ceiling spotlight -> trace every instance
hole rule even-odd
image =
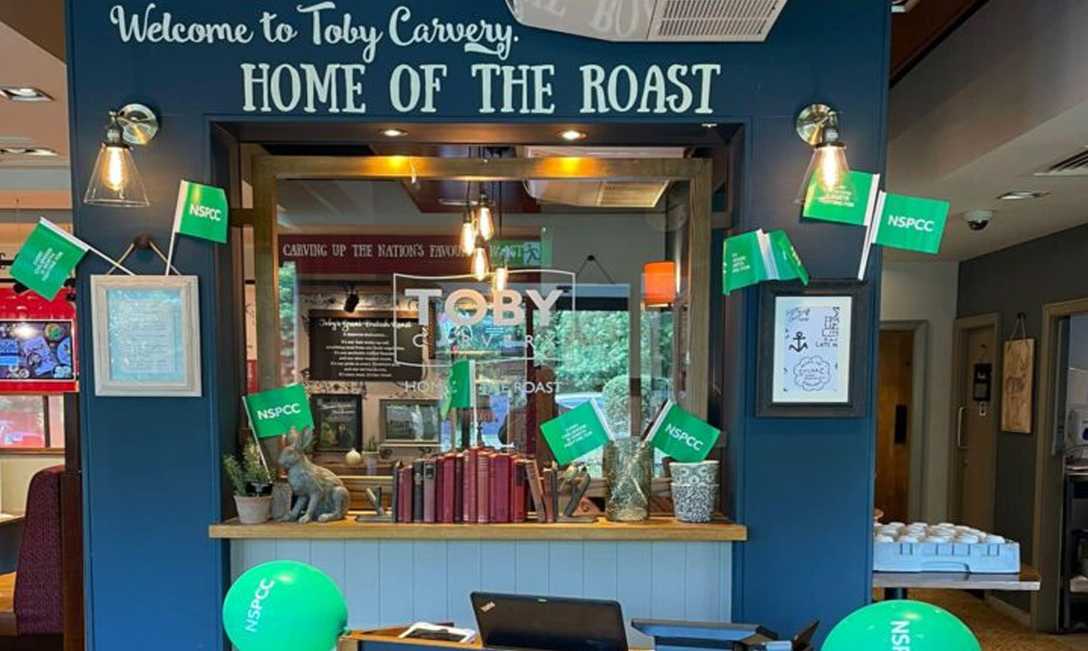
[[[1020,190],[1005,192],[997,198],[1000,200],[1007,201],[1012,201],[1033,199],[1037,199],[1048,195],[1049,192]]]
[[[573,129],[568,129],[560,132],[559,135],[564,141],[573,142],[583,140],[588,137],[585,132]]]
[[[405,130],[397,128],[386,128],[381,131],[382,135],[389,138],[397,138],[406,136],[408,132]]]
[[[360,298],[357,292],[353,291],[344,300],[343,311],[351,313],[356,310],[360,302]]]
[[[846,146],[841,140],[838,113],[829,106],[822,104],[813,104],[802,110],[796,121],[796,130],[800,138],[813,147],[813,154],[801,184],[796,203],[803,204],[814,181],[826,192],[833,190],[846,178],[850,171],[846,156]]]
[[[0,87],[0,95],[11,101],[26,102],[48,102],[53,100],[52,97],[40,89],[32,87],[10,86]]]
[[[130,104],[116,112],[110,111],[105,138],[100,148],[83,201],[87,204],[121,207],[146,207],[150,205],[142,180],[131,153],[131,145],[147,145],[158,132],[159,125],[157,117],[151,109],[139,104]]]

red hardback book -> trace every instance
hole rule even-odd
[[[477,457],[476,490],[477,495],[476,504],[477,517],[475,522],[485,524],[489,522],[490,510],[490,469],[491,455],[484,451],[480,451]]]
[[[454,494],[456,481],[455,474],[455,455],[447,454],[438,461],[441,466],[440,476],[442,480],[440,486],[440,490],[437,494],[438,505],[437,512],[439,522],[446,523],[453,523],[455,500]]]
[[[542,522],[547,522],[543,485],[538,466],[535,459],[528,459],[526,465],[530,494],[537,521]]]
[[[555,517],[552,495],[553,489],[553,485],[552,481],[555,471],[550,468],[545,468],[542,472],[542,485],[545,517],[544,521],[549,522],[555,522]]]
[[[511,494],[511,520],[514,522],[525,522],[527,518],[527,475],[528,461],[524,459],[516,459],[514,470],[512,474]]]
[[[398,472],[398,522],[411,522],[413,519],[412,509],[414,480],[413,475],[413,470],[411,466],[401,468]]]
[[[490,488],[491,496],[491,511],[490,518],[492,522],[503,523],[511,522],[510,508],[511,504],[511,480],[513,460],[512,455],[505,453],[496,453],[492,459],[491,466],[491,484]]]
[[[423,484],[423,523],[434,523],[436,520],[436,479],[437,469],[435,459],[428,459],[424,461]]]
[[[464,483],[464,494],[463,503],[464,515],[463,520],[468,523],[477,523],[477,464],[479,453],[478,448],[471,448],[465,452]]]
[[[464,521],[464,498],[465,490],[464,486],[465,454],[461,453],[455,455],[454,461],[455,465],[454,470],[454,499],[453,520],[456,524]]]

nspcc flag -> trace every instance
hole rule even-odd
[[[183,180],[180,184],[174,219],[174,229],[177,233],[225,244],[228,239],[229,211],[226,194],[223,189]]]
[[[47,300],[52,300],[89,249],[88,245],[61,229],[42,217],[17,253],[11,268],[13,278]]]
[[[704,461],[709,454],[721,434],[720,430],[703,421],[680,407],[670,400],[661,410],[650,429],[647,438],[651,445],[678,462],[686,463]]]
[[[882,194],[881,208],[878,212],[880,219],[874,230],[874,242],[883,246],[931,254],[938,254],[950,207],[949,203],[945,201],[893,194]]]
[[[244,400],[254,433],[259,438],[270,438],[287,434],[293,428],[298,431],[313,427],[314,423],[309,400],[304,388],[300,383],[245,396]]]
[[[607,444],[611,439],[611,435],[595,403],[587,401],[576,408],[542,424],[541,430],[559,465],[565,465]]]
[[[831,189],[825,189],[819,181],[818,176],[814,174],[808,189],[802,214],[804,218],[861,226],[867,226],[877,199],[880,175],[856,171],[851,171],[840,184]]]

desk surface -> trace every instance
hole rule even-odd
[[[723,520],[702,524],[682,523],[670,517],[655,517],[640,523],[614,523],[601,518],[596,523],[568,523],[464,524],[356,523],[353,514],[339,522],[305,524],[270,522],[258,525],[243,525],[233,521],[209,526],[209,537],[220,539],[339,539],[460,540],[577,540],[622,541],[739,542],[747,540],[747,530],[745,526]]]
[[[401,627],[370,631],[354,631],[342,637],[338,645],[338,651],[357,651],[361,641],[365,650],[368,642],[380,647],[401,646],[412,648],[459,649],[466,651],[478,650],[483,648],[478,638],[470,643],[462,643],[420,640],[400,640],[395,637],[405,629]],[[632,651],[640,651],[637,647],[632,647]],[[642,651],[652,651],[650,648]]]
[[[873,588],[942,589],[984,590],[1007,591],[1026,591],[1031,592],[1040,590],[1041,580],[1039,573],[1032,567],[1023,564],[1020,574],[978,574],[956,573],[907,573],[873,572]]]

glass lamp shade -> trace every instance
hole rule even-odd
[[[671,261],[650,262],[643,267],[643,298],[645,307],[663,307],[671,305],[676,300],[676,263]]]
[[[845,180],[850,171],[846,155],[846,146],[840,142],[824,143],[814,148],[812,157],[804,176],[795,202],[802,205],[805,201],[810,187],[814,178],[824,192],[833,190]]]
[[[121,207],[146,207],[150,205],[143,182],[129,147],[125,144],[103,143],[96,159],[89,184],[83,199],[85,204]]]

